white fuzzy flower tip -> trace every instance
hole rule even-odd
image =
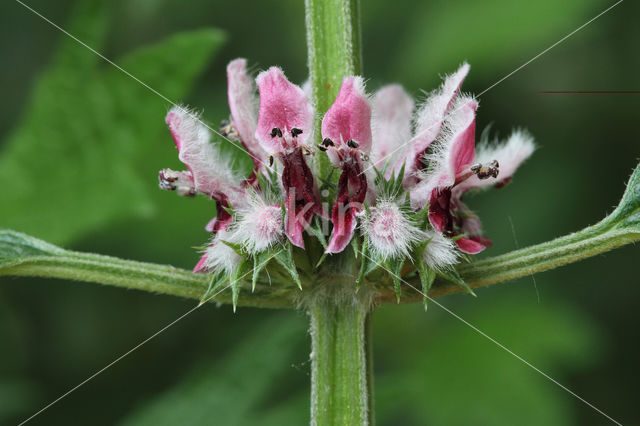
[[[430,268],[437,270],[439,270],[458,262],[459,256],[455,244],[441,233],[433,230],[425,233],[425,238],[430,240],[425,249],[423,255],[423,259]]]
[[[217,233],[209,247],[206,250],[203,257],[194,270],[194,272],[200,272],[218,270],[222,269],[230,273],[236,268],[242,259],[240,255],[235,250],[224,242],[236,243],[237,239],[233,232],[226,229]]]
[[[240,218],[235,229],[235,235],[239,243],[243,245],[248,252],[254,253],[262,251],[270,247],[279,241],[284,235],[282,212],[280,206],[271,206],[265,205],[261,200],[253,203],[245,209],[239,211]]]
[[[409,250],[412,244],[420,240],[424,237],[424,233],[414,226],[414,224],[410,221],[396,204],[386,201],[378,204],[378,206],[371,209],[371,215],[363,221],[364,232],[373,253],[385,259],[396,257],[400,255],[409,255]]]

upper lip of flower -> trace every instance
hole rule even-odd
[[[368,185],[367,179],[362,166],[362,158],[368,154],[371,148],[372,135],[371,130],[371,108],[364,90],[364,83],[361,77],[345,77],[336,99],[325,115],[322,122],[322,135],[327,154],[332,163],[343,170],[339,179],[337,199],[334,205],[332,215],[334,230],[326,251],[328,253],[340,253],[352,239],[356,226],[356,220],[355,215],[360,212],[367,193]]]

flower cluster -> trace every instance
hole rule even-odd
[[[532,138],[525,131],[515,131],[504,143],[482,141],[476,151],[475,120],[478,103],[472,96],[461,93],[461,85],[469,70],[466,63],[450,76],[419,105],[398,85],[385,86],[369,97],[362,77],[346,77],[333,104],[322,118],[321,135],[313,135],[316,115],[308,91],[288,81],[280,68],[273,67],[253,78],[248,74],[245,59],[236,59],[227,66],[230,119],[223,122],[218,134],[225,139],[212,143],[210,130],[195,113],[178,105],[169,111],[166,120],[179,152],[179,158],[188,168],[184,171],[163,170],[159,172],[160,187],[187,196],[203,194],[216,201],[217,215],[205,227],[213,235],[194,271],[212,273],[219,282],[231,280],[236,294],[241,272],[254,268],[254,282],[263,265],[257,266],[257,259],[276,260],[300,283],[292,256],[293,246],[304,249],[306,244],[323,244],[324,257],[344,252],[352,242],[355,256],[362,263],[360,281],[378,265],[399,272],[406,263],[414,265],[427,289],[437,272],[457,281],[452,266],[467,254],[478,254],[492,243],[483,235],[480,220],[461,200],[468,190],[506,185],[517,168],[535,150]],[[223,143],[241,144],[253,159],[254,167],[249,177],[235,172],[231,159],[220,150]],[[325,176],[317,172],[321,156],[326,156],[335,170]],[[327,242],[321,225],[333,225]]]

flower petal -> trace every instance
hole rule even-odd
[[[481,252],[492,245],[492,242],[486,237],[475,236],[470,238],[463,237],[456,240],[455,242],[459,249],[463,252],[469,254],[477,254]]]
[[[348,161],[343,164],[343,170],[338,182],[338,194],[336,202],[333,207],[332,215],[333,229],[332,236],[326,250],[327,253],[338,253],[344,250],[353,237],[356,225],[356,219],[355,215],[362,210],[368,187],[366,175],[362,171],[362,166],[358,156],[354,152],[354,156]]]
[[[227,210],[229,205],[226,199],[223,197],[215,200],[216,202],[216,217],[210,220],[205,227],[205,231],[211,232],[215,235],[217,233],[227,228],[233,221],[233,216]]]
[[[430,268],[437,270],[450,266],[458,262],[459,258],[459,253],[456,251],[455,246],[451,239],[447,238],[440,232],[430,230],[425,232],[425,239],[429,240],[429,241],[423,253],[423,259]]]
[[[402,164],[405,163],[405,185],[415,184],[415,178],[414,173],[421,168],[421,159],[427,149],[437,137],[444,123],[446,115],[452,108],[454,101],[458,94],[461,86],[470,68],[469,64],[464,62],[456,72],[446,77],[444,82],[439,88],[432,92],[417,113],[415,134],[407,148],[406,154],[402,160],[396,163],[395,170],[399,170]]]
[[[256,89],[254,81],[248,74],[246,70],[246,60],[241,58],[230,62],[227,67],[228,89],[228,101],[232,119],[241,141],[246,149],[253,158],[257,165],[265,162],[267,155],[256,138],[255,133],[257,125],[258,109],[258,101]]]
[[[278,128],[285,134],[295,128],[302,130],[302,134],[291,140],[297,140],[294,145],[303,144],[310,135],[313,127],[313,109],[304,92],[300,87],[289,82],[280,68],[273,67],[259,74],[256,80],[260,95],[258,122],[255,136],[267,152],[280,151],[282,148],[280,140],[271,136],[272,129]]]
[[[452,192],[450,188],[446,188],[442,189],[434,188],[431,192],[429,204],[428,217],[430,222],[437,232],[443,232],[449,230],[452,223],[452,219],[450,210]]]
[[[263,251],[277,243],[284,235],[284,228],[283,224],[282,211],[280,205],[267,205],[263,199],[255,196],[247,207],[238,210],[238,217],[237,226],[235,226],[238,240],[249,253],[257,253]]]
[[[359,150],[365,153],[369,152],[371,148],[372,133],[371,132],[371,108],[365,92],[363,79],[360,77],[345,77],[336,99],[325,115],[322,122],[322,134],[323,138],[329,138],[339,147],[346,146],[348,140],[352,139],[357,142]]]
[[[286,193],[285,206],[286,214],[286,220],[285,231],[291,243],[299,247],[304,248],[304,243],[302,233],[305,228],[309,225],[311,219],[315,213],[324,216],[318,192],[310,169],[306,163],[302,151],[301,147],[296,147],[291,153],[283,154],[281,158],[283,164],[282,183]]]
[[[232,171],[229,160],[223,157],[210,142],[210,132],[201,122],[198,116],[181,106],[175,106],[167,113],[166,120],[179,152],[179,158],[188,168],[193,178],[195,190],[213,197],[219,197],[221,193],[234,200],[242,198],[243,191],[240,186],[241,179]]]
[[[523,130],[518,130],[513,132],[506,142],[493,146],[487,145],[479,147],[475,161],[483,164],[488,163],[494,160],[498,161],[499,167],[499,173],[497,179],[479,179],[476,174],[460,184],[457,189],[463,192],[469,189],[474,188],[486,187],[496,185],[500,186],[506,184],[512,177],[516,170],[535,150],[535,145],[532,136]]]
[[[463,98],[460,103],[456,104],[455,110],[452,112],[449,124],[452,135],[451,139],[449,143],[448,154],[449,172],[455,176],[461,173],[473,163],[475,158],[475,114],[477,107],[477,103],[474,99],[468,98]]]
[[[430,170],[419,183],[412,187],[410,192],[412,206],[416,208],[423,208],[428,203],[433,191],[439,188],[453,187],[456,183],[456,177],[465,171],[475,160],[475,112],[477,108],[477,102],[471,98],[461,98],[456,104],[447,118],[446,131],[443,138],[439,140],[433,152],[425,157],[425,161],[429,163]]]
[[[414,107],[414,101],[400,85],[388,85],[377,91],[373,99],[372,144],[370,157],[376,168],[381,169],[385,163],[395,164],[396,160],[404,151],[403,146],[411,137],[411,120]]]

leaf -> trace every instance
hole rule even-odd
[[[459,286],[465,289],[467,292],[475,297],[476,295],[471,288],[462,278],[457,270],[452,268],[448,268],[435,271],[438,276]]]
[[[386,262],[385,267],[389,270],[394,286],[395,293],[397,298],[397,302],[400,303],[402,292],[401,286],[402,282],[402,278],[401,276],[402,272],[402,268],[404,264],[404,257],[398,258],[392,258]]]
[[[261,272],[276,255],[278,250],[281,250],[277,247],[258,253],[253,256],[254,262],[253,272],[252,279],[252,292],[255,291],[256,286],[259,276]]]
[[[302,289],[302,284],[299,275],[297,271],[296,265],[293,259],[292,250],[292,246],[290,242],[286,241],[283,249],[278,251],[275,257],[278,263],[284,267],[299,288]]]
[[[258,420],[264,416],[272,421],[287,418],[289,422],[279,424],[301,424],[308,420],[308,408],[302,408],[294,396],[293,411],[285,409],[290,406],[288,398],[282,398],[282,384],[291,380],[293,374],[292,363],[299,362],[297,348],[305,339],[305,322],[294,314],[287,314],[263,321],[247,336],[223,359],[213,363],[208,359],[193,369],[187,377],[171,389],[161,393],[148,403],[132,412],[121,424],[122,426],[171,425],[193,426],[205,424],[242,425],[265,424]],[[278,399],[264,403],[274,394],[280,395]]]
[[[427,309],[428,299],[428,294],[430,289],[434,282],[436,277],[436,273],[433,269],[429,268],[421,257],[417,257],[416,263],[419,277],[422,285],[423,301],[424,306],[425,310]]]
[[[204,294],[203,294],[200,299],[199,306],[209,301],[215,293],[219,291],[221,287],[229,281],[229,277],[225,271],[215,271],[211,273],[208,287]]]
[[[5,142],[0,159],[0,180],[13,183],[2,187],[1,226],[29,232],[58,243],[69,241],[89,231],[95,230],[116,219],[150,214],[155,209],[148,196],[149,192],[157,190],[145,168],[145,161],[156,148],[159,140],[171,143],[163,119],[169,103],[111,65],[104,64],[94,53],[64,35],[51,64],[36,85],[24,118]],[[207,29],[192,31],[170,37],[160,43],[138,50],[115,61],[126,70],[168,99],[178,100],[184,97],[224,38],[218,30]],[[80,2],[69,28],[71,33],[97,50],[101,50],[107,22],[101,1]]]
[[[249,274],[250,262],[250,258],[243,258],[240,263],[236,268],[232,275],[230,280],[230,284],[232,291],[232,298],[233,310],[235,313],[237,305],[240,290],[240,286]]]
[[[307,228],[318,240],[324,249],[328,248],[327,247],[327,242],[324,234],[322,230],[322,226],[321,219],[317,216],[315,216],[312,225]],[[319,265],[320,261],[318,264]]]

